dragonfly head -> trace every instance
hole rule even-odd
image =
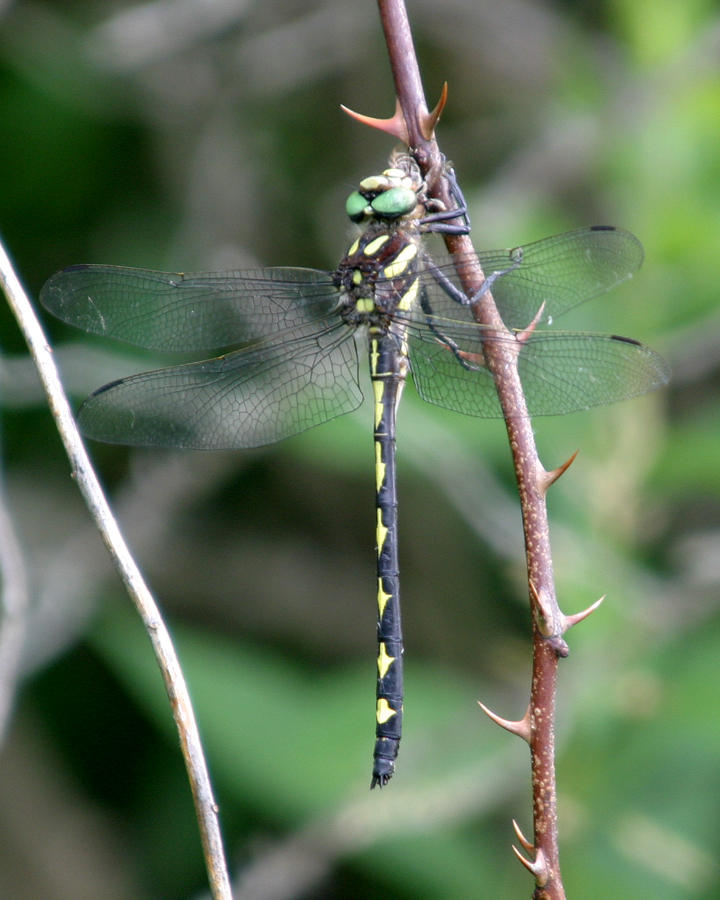
[[[406,155],[393,155],[390,160],[391,166],[380,174],[367,177],[360,182],[358,189],[349,196],[346,202],[346,212],[353,222],[360,223],[373,219],[392,221],[409,216],[419,207],[418,215],[424,215],[424,208],[417,194],[423,188],[423,182],[416,164]]]

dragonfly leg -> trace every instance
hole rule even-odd
[[[435,324],[433,320],[434,314],[427,297],[426,293],[423,289],[421,292],[420,303],[422,309],[425,314],[426,324],[436,337],[440,343],[444,344],[447,348],[455,357],[461,366],[467,370],[476,371],[483,368],[483,363],[477,364],[472,363],[467,353],[464,353],[452,339],[441,331]]]
[[[497,270],[486,276],[481,286],[475,294],[469,296],[456,286],[439,267],[434,264],[432,260],[427,254],[423,254],[423,260],[425,267],[445,293],[454,301],[464,306],[470,306],[477,302],[485,293],[489,291],[495,281],[499,278],[518,268],[522,263],[522,254],[517,251],[512,251],[518,255],[513,260],[513,264],[502,270]]]
[[[469,234],[469,230],[467,226],[463,225],[456,225],[438,221],[433,223],[423,231],[440,234],[461,235]],[[430,221],[431,217],[429,216],[420,220],[422,225]],[[452,214],[451,218],[456,218],[455,210],[451,210]],[[446,217],[444,213],[432,214],[441,216]]]
[[[446,164],[445,175],[449,185],[451,193],[457,204],[457,209],[465,220],[469,234],[471,228],[471,224],[469,216],[467,204],[461,189],[460,188],[453,168],[450,164]]]
[[[483,295],[489,291],[495,281],[500,277],[504,276],[518,268],[523,263],[523,255],[522,248],[516,248],[509,253],[513,264],[504,269],[493,271],[490,275],[486,275],[485,279],[478,291],[469,298],[467,302],[471,305],[476,303]]]
[[[419,221],[422,230],[428,232],[460,235],[469,234],[471,230],[471,225],[468,213],[466,201],[458,184],[453,168],[446,164],[444,174],[449,186],[450,192],[455,202],[455,206],[450,209],[442,209],[436,212],[430,213]],[[459,225],[449,224],[448,219],[464,219],[464,224]]]
[[[466,306],[472,302],[465,293],[456,286],[432,260],[427,254],[423,254],[423,260],[425,267],[445,293],[453,300],[461,305]]]

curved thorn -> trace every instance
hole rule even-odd
[[[519,841],[523,847],[528,853],[533,853],[535,850],[535,846],[524,835],[519,825],[515,819],[513,819],[512,823],[514,831]]]
[[[529,860],[512,844],[512,849],[518,859],[534,876],[538,886],[542,887],[547,884],[549,875],[547,866],[542,850],[538,850],[534,860]]]
[[[519,331],[516,335],[517,340],[521,343],[525,343],[530,338],[541,318],[547,302],[543,301],[539,307],[537,312],[528,326],[521,331]]]
[[[539,883],[539,878],[542,874],[538,865],[537,856],[535,860],[528,860],[515,845],[511,845],[513,851],[518,859],[535,878]]]
[[[436,126],[445,107],[448,95],[448,83],[444,82],[440,97],[434,109],[420,118],[420,129],[424,138],[429,141],[433,138]]]
[[[518,720],[509,720],[499,716],[487,707],[481,701],[477,701],[483,712],[496,724],[509,732],[518,736],[530,744],[531,736],[530,711],[529,705],[522,719]]]
[[[587,618],[600,606],[607,595],[603,595],[596,601],[584,610],[569,616],[564,616],[563,628],[563,632]]]
[[[563,475],[576,459],[579,451],[577,449],[561,466],[549,471],[545,471],[540,478],[540,486],[543,491],[547,491],[548,488]]]
[[[347,114],[358,121],[368,126],[388,133],[392,136],[397,138],[407,145],[409,145],[409,135],[407,125],[398,99],[396,99],[396,108],[393,117],[383,119],[368,116],[354,111],[341,104],[341,109]]]
[[[533,863],[525,857],[515,845],[511,845],[511,848],[514,853],[519,861],[524,866],[534,875],[533,867]]]

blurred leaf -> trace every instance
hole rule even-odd
[[[178,626],[172,630],[198,715],[213,771],[227,790],[244,802],[250,801],[279,820],[291,821],[317,814],[330,803],[336,803],[350,791],[365,790],[369,782],[374,729],[374,657],[369,652],[367,665],[315,671],[275,652]],[[451,680],[442,670],[411,667],[406,671],[406,726],[402,749],[410,768],[441,769],[447,774],[455,767],[469,765],[487,750],[469,745],[466,739],[484,723],[476,709],[474,689]],[[153,655],[135,624],[125,612],[106,616],[94,633],[93,643],[155,722],[169,734],[174,728]],[[457,733],[457,740],[448,746],[447,732]]]

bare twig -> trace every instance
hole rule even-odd
[[[0,600],[0,745],[4,740],[16,692],[25,634],[28,605],[28,588],[26,571],[21,550],[8,509],[3,479],[0,477],[0,577],[2,582]]]
[[[76,426],[55,365],[52,353],[32,306],[17,277],[0,242],[0,282],[34,359],[47,396],[49,405],[70,461],[72,473],[149,635],[169,696],[194,800],[212,895],[217,900],[231,900],[231,892],[220,832],[217,807],[214,799],[194,713],[180,665],[168,631],[153,597],[145,584],[108,505],[90,462]]]

